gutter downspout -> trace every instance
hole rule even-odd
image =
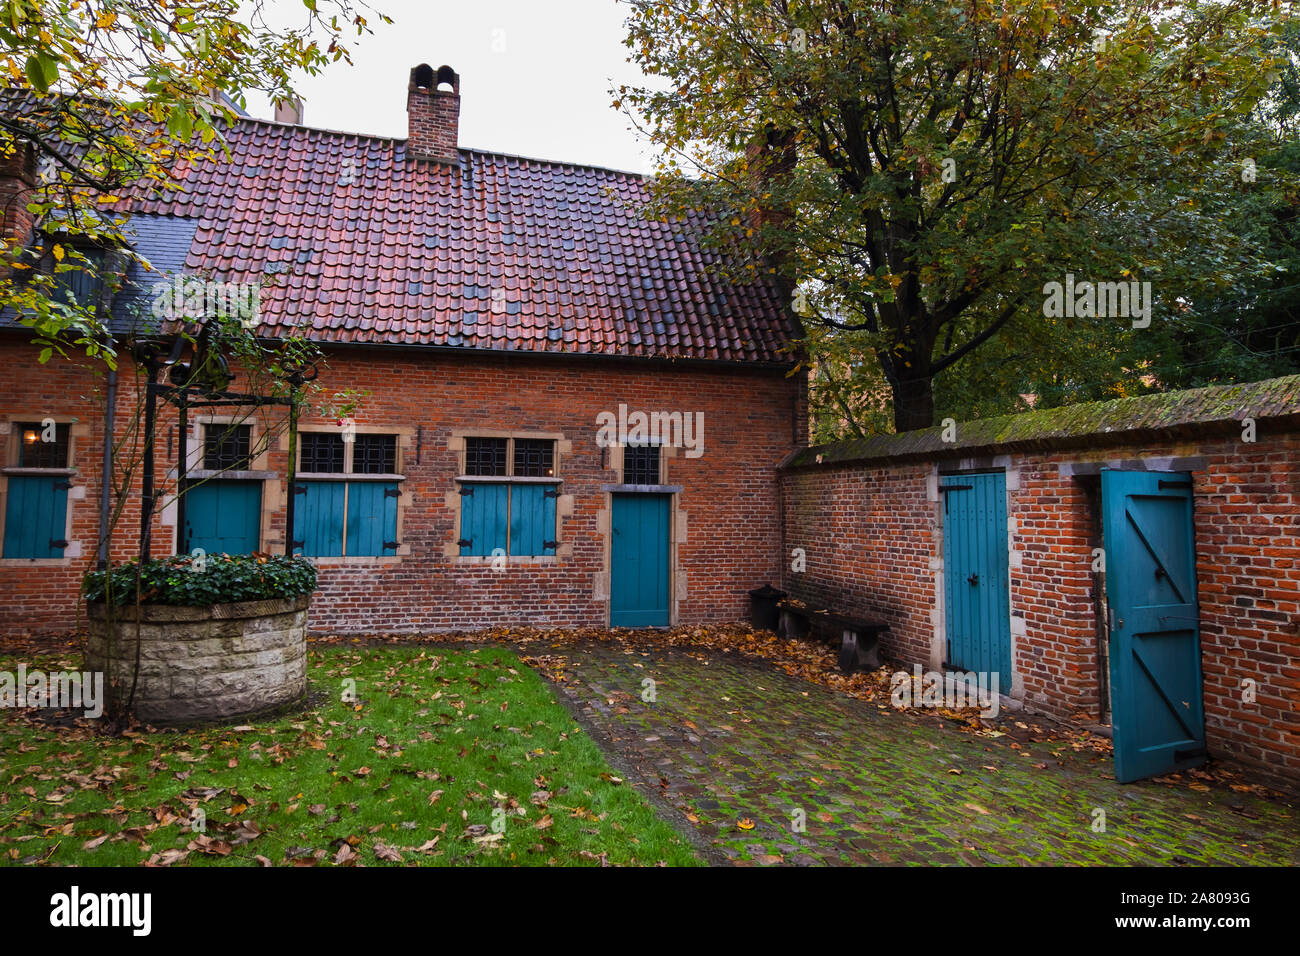
[[[111,496],[110,490],[113,461],[113,439],[115,427],[115,412],[117,385],[117,369],[113,368],[108,371],[105,423],[105,436],[102,461],[100,507],[100,524],[97,557],[97,570],[105,570],[108,566],[108,556],[109,544],[107,530],[110,519]]]

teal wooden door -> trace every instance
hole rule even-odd
[[[1005,474],[996,473],[943,476],[940,483],[943,512],[943,537],[945,585],[946,665],[950,669],[998,675],[999,693],[1009,693],[1011,685],[1009,578]]]
[[[668,626],[670,622],[669,589],[669,545],[670,495],[648,494],[614,494],[612,504],[610,624],[616,627]]]
[[[64,556],[66,528],[67,499],[70,482],[66,476],[12,476],[7,481],[3,558],[60,558]]]
[[[207,553],[247,554],[259,549],[262,493],[262,483],[258,481],[236,480],[206,480],[189,488],[185,496],[185,552],[200,548]]]
[[[1125,782],[1184,769],[1205,761],[1205,742],[1191,479],[1186,474],[1135,472],[1102,469],[1103,532],[1109,624],[1110,689],[1116,779]]]

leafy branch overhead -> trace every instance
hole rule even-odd
[[[1047,350],[1070,336],[1110,344],[1114,332],[1101,321],[1043,316],[1043,285],[1072,273],[1112,281],[1151,280],[1162,315],[1198,291],[1263,269],[1261,252],[1238,241],[1223,217],[1244,159],[1263,155],[1262,132],[1250,120],[1281,61],[1276,34],[1288,11],[1281,5],[1251,0],[1198,4],[1167,2],[1107,3],[1037,0],[931,3],[752,0],[729,2],[633,0],[626,44],[653,83],[619,91],[618,103],[651,133],[668,158],[658,211],[667,215],[704,201],[740,212],[720,219],[717,242],[755,242],[768,258],[751,260],[750,268],[779,268],[810,331],[809,353],[877,367],[891,391],[897,430],[929,426],[935,417],[934,380],[1012,330],[1032,329]]]
[[[55,293],[59,273],[99,267],[81,256],[83,248],[112,246],[130,254],[121,231],[133,197],[174,190],[184,169],[223,152],[223,130],[253,92],[281,101],[295,98],[295,77],[315,74],[334,62],[351,62],[352,40],[370,31],[370,21],[391,22],[359,0],[304,0],[295,14],[266,3],[208,0],[177,6],[162,0],[8,0],[0,14],[0,160],[9,170],[30,161],[39,171],[25,206],[44,238],[34,251],[13,240],[0,250],[0,307],[11,307],[43,337],[112,359],[102,321],[93,305],[60,302]],[[6,221],[19,210],[5,209]]]

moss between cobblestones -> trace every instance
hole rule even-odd
[[[641,768],[641,784],[665,796],[723,857],[738,861],[929,864],[1138,865],[1295,865],[1300,862],[1300,814],[1293,802],[1270,800],[1217,787],[1207,792],[1152,782],[1116,784],[1108,755],[1073,751],[1052,742],[1021,744],[966,735],[937,723],[921,722],[749,664],[716,656],[706,664],[681,654],[649,649],[631,656],[622,648],[591,644],[569,651],[568,682],[560,686],[598,731],[598,743],[616,749],[625,763]],[[659,694],[652,705],[634,698],[622,714],[592,704],[638,688],[646,675],[656,679]],[[790,811],[796,806],[806,811],[807,832],[792,833]],[[1106,831],[1093,832],[1096,809],[1106,811]],[[755,823],[748,832],[737,826],[745,818]]]

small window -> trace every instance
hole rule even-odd
[[[396,470],[396,436],[389,434],[357,434],[354,439],[353,462],[352,472],[359,474],[394,474]]]
[[[660,448],[657,444],[626,445],[623,450],[624,462],[624,483],[638,485],[657,485],[661,483],[660,470]]]
[[[466,474],[476,476],[503,476],[507,474],[507,438],[466,438]]]
[[[251,448],[251,426],[245,425],[233,426],[216,424],[206,426],[204,436],[204,468],[212,471],[235,470],[247,470],[251,468],[250,456]]]
[[[55,299],[66,304],[87,307],[92,307],[96,305],[104,287],[104,279],[102,271],[105,263],[105,256],[102,249],[80,249],[80,253],[86,258],[87,264],[69,262],[68,267],[56,270],[54,274],[55,289],[54,294]]]
[[[299,438],[301,450],[299,471],[309,473],[342,473],[345,469],[345,449],[342,436],[338,434],[309,432],[300,434]]]
[[[17,424],[19,434],[18,467],[31,468],[64,469],[68,466],[69,424],[44,423],[28,423]]]
[[[514,475],[524,477],[550,477],[554,475],[554,440],[515,439],[514,444]]]

